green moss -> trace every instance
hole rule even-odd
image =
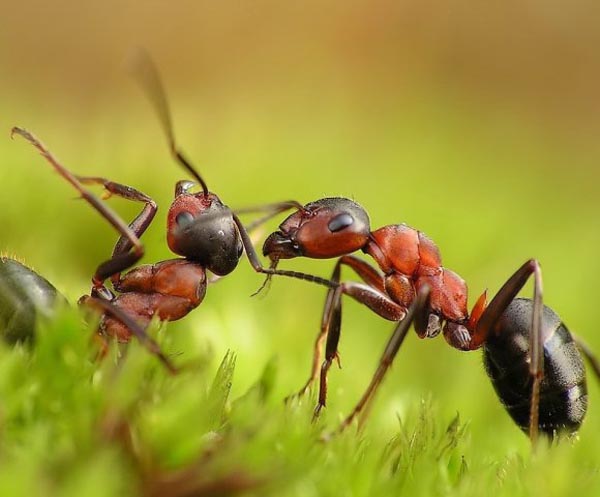
[[[532,458],[528,453],[499,457],[484,452],[458,416],[444,418],[431,400],[415,403],[397,423],[394,435],[386,441],[369,422],[359,434],[354,427],[324,444],[319,435],[338,422],[328,419],[311,425],[311,399],[286,405],[272,397],[278,373],[274,360],[253,371],[256,381],[244,394],[231,399],[231,387],[235,380],[235,354],[227,353],[214,373],[213,359],[207,355],[187,356],[182,372],[174,377],[136,342],[131,343],[124,358],[114,352],[99,365],[90,361],[89,332],[76,311],[65,309],[50,323],[40,328],[34,351],[0,345],[0,487],[5,495],[153,495],[157,492],[185,495],[182,489],[193,488],[199,492],[286,496],[461,495],[566,495],[577,489],[577,495],[594,495],[600,486],[596,454],[584,464],[586,445],[565,442],[556,447],[544,447]],[[159,333],[164,350],[172,352],[173,342]]]

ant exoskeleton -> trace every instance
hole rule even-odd
[[[343,422],[340,429],[347,427],[361,412],[365,415],[369,404],[412,324],[420,338],[433,338],[441,332],[452,347],[465,352],[483,347],[485,367],[499,398],[516,424],[536,443],[538,430],[551,436],[560,431],[573,432],[580,426],[587,408],[585,370],[579,350],[590,360],[596,374],[600,375],[598,363],[586,346],[572,335],[554,312],[542,304],[542,278],[539,263],[533,259],[527,261],[508,279],[490,303],[486,305],[486,291],[479,297],[470,314],[467,309],[467,285],[457,274],[443,267],[438,247],[421,232],[406,225],[389,225],[371,232],[367,212],[354,201],[344,198],[326,198],[308,204],[288,217],[265,241],[263,253],[271,259],[273,269],[279,260],[298,257],[337,258],[324,307],[321,328],[316,340],[310,377],[297,395],[302,395],[320,374],[320,392],[315,417],[326,404],[328,370],[337,354],[341,328],[341,298],[345,293],[387,320],[399,322],[389,340],[374,376],[366,391],[352,412]],[[365,282],[340,281],[341,265],[349,266]],[[534,299],[515,298],[531,275],[534,279]],[[375,259],[378,268],[351,254],[359,249]],[[320,368],[319,364],[325,339],[325,357]]]
[[[38,315],[51,316],[56,308],[58,301],[67,301],[50,282],[22,263],[9,257],[0,256],[0,335],[4,341],[10,344],[21,342],[27,342],[33,340],[33,333]]]
[[[136,56],[134,69],[156,110],[166,135],[171,153],[176,160],[195,180],[202,190],[197,193],[190,192],[196,183],[188,180],[178,181],[175,187],[175,197],[167,216],[167,240],[170,250],[183,257],[140,266],[121,273],[133,266],[143,257],[144,251],[140,238],[152,222],[158,206],[150,197],[134,188],[99,177],[78,177],[65,168],[39,140],[24,128],[14,127],[11,132],[22,137],[32,144],[60,175],[73,186],[86,201],[117,230],[120,236],[114,248],[111,258],[99,265],[93,277],[90,295],[81,298],[79,303],[100,308],[102,315],[98,331],[102,338],[111,337],[122,343],[128,342],[134,333],[170,370],[175,371],[174,367],[158,346],[144,331],[154,316],[163,321],[173,321],[185,316],[202,302],[207,288],[207,271],[213,273],[217,279],[230,273],[235,269],[245,250],[251,264],[256,271],[271,274],[280,272],[262,266],[254,249],[248,231],[284,210],[303,207],[295,202],[280,202],[238,212],[265,212],[264,216],[245,228],[236,213],[223,204],[217,195],[209,191],[205,181],[176,147],[168,104],[158,73],[150,58],[142,52]],[[145,204],[142,210],[128,225],[104,203],[85,188],[83,184],[98,184],[104,188],[106,197],[113,195]],[[105,283],[110,278],[113,290],[109,289]]]

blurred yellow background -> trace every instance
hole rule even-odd
[[[289,199],[307,202],[325,196],[342,195],[354,198],[369,210],[373,228],[403,221],[427,233],[440,246],[445,265],[462,275],[471,287],[471,302],[486,286],[493,293],[526,258],[538,257],[544,269],[545,301],[600,352],[595,306],[598,290],[600,115],[600,4],[590,1],[557,2],[513,1],[492,4],[461,1],[235,2],[72,2],[0,2],[0,171],[0,251],[23,258],[74,300],[85,291],[96,264],[107,257],[117,236],[87,205],[71,200],[75,195],[25,142],[8,138],[10,126],[21,125],[38,135],[67,166],[80,175],[103,175],[145,191],[162,206],[156,221],[144,237],[148,250],[145,263],[171,257],[164,241],[164,215],[182,171],[171,161],[155,115],[123,67],[127,54],[140,45],[152,53],[165,80],[179,142],[215,192],[233,208]],[[239,352],[236,389],[244,390],[268,358],[277,354],[281,368],[279,389],[282,396],[301,385],[309,368],[312,341],[319,323],[324,290],[299,281],[276,280],[266,298],[248,298],[262,281],[241,261],[240,269],[210,290],[202,307],[171,329],[211,342],[219,355],[228,347]],[[517,433],[497,402],[481,368],[479,354],[461,354],[448,348],[441,338],[426,344],[410,337],[382,391],[373,414],[383,428],[396,425],[394,413],[430,393],[446,415],[459,410],[477,436],[497,422],[497,433]],[[347,304],[341,348],[344,370],[331,372],[331,420],[351,406],[366,383],[392,326],[353,303]],[[281,266],[329,275],[332,261],[288,261]],[[137,207],[115,199],[112,204],[128,220]],[[592,381],[592,417],[600,424],[597,389]]]

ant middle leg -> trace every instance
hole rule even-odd
[[[341,283],[328,297],[324,311],[322,329],[326,335],[325,356],[320,369],[320,378],[318,403],[315,409],[313,419],[315,419],[326,405],[327,389],[327,376],[332,363],[338,356],[338,346],[341,333],[341,299],[344,294],[367,306],[379,316],[391,321],[401,321],[406,318],[407,308],[393,301],[389,296],[378,289],[368,285],[350,281]]]

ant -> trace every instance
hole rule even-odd
[[[302,396],[320,374],[320,386],[315,418],[326,404],[328,371],[338,355],[338,345],[341,331],[342,295],[348,295],[385,319],[398,322],[387,344],[371,382],[356,406],[339,427],[341,432],[359,415],[364,422],[368,407],[412,324],[420,338],[432,338],[442,333],[450,346],[462,351],[471,351],[483,347],[485,369],[500,400],[516,424],[536,443],[540,431],[552,437],[560,431],[572,433],[579,428],[588,407],[585,370],[580,351],[588,358],[596,374],[600,377],[600,365],[587,346],[571,334],[555,312],[542,304],[542,273],[537,259],[528,260],[511,276],[487,305],[487,290],[479,297],[470,314],[467,309],[467,286],[462,277],[442,266],[439,248],[423,233],[404,224],[390,225],[371,231],[368,213],[357,203],[346,198],[324,198],[308,204],[285,219],[277,231],[271,234],[264,243],[263,254],[271,259],[274,269],[279,260],[299,257],[320,258],[337,258],[325,302],[320,330],[314,345],[314,354],[310,377],[296,396]],[[349,266],[364,282],[339,281],[342,265]],[[533,299],[515,298],[530,277],[534,279]],[[376,267],[352,254],[360,250],[375,259]],[[324,344],[325,350],[324,361],[318,367]]]
[[[174,136],[170,111],[158,71],[149,56],[141,51],[134,60],[136,74],[154,107],[167,138],[170,151],[175,159],[196,181],[182,180],[175,184],[175,198],[167,214],[167,244],[174,253],[183,257],[131,268],[144,256],[144,248],[140,239],[155,217],[157,205],[148,195],[134,188],[99,177],[83,177],[74,175],[55,158],[46,146],[27,130],[14,126],[11,135],[21,136],[37,149],[56,171],[107,221],[117,230],[120,236],[109,259],[100,264],[93,275],[90,295],[81,297],[79,303],[98,308],[102,314],[98,330],[102,347],[106,348],[106,337],[114,338],[120,343],[127,343],[134,334],[173,373],[176,369],[154,341],[146,334],[145,329],[154,317],[162,321],[173,321],[184,317],[201,303],[205,295],[208,283],[227,275],[235,269],[244,251],[255,271],[270,274],[278,274],[276,270],[262,267],[248,232],[279,213],[292,208],[302,209],[301,205],[295,202],[281,202],[238,211],[239,213],[262,212],[267,213],[246,229],[235,212],[225,205],[214,192],[210,192],[205,181],[177,147]],[[112,195],[144,204],[141,212],[128,225],[104,203],[85,188],[87,184],[103,186],[106,199]],[[31,271],[27,269],[18,273],[25,279],[30,276]],[[202,190],[197,193],[190,192],[197,183]],[[207,270],[216,275],[212,280],[207,279]],[[112,291],[106,284],[107,279],[112,282]]]

